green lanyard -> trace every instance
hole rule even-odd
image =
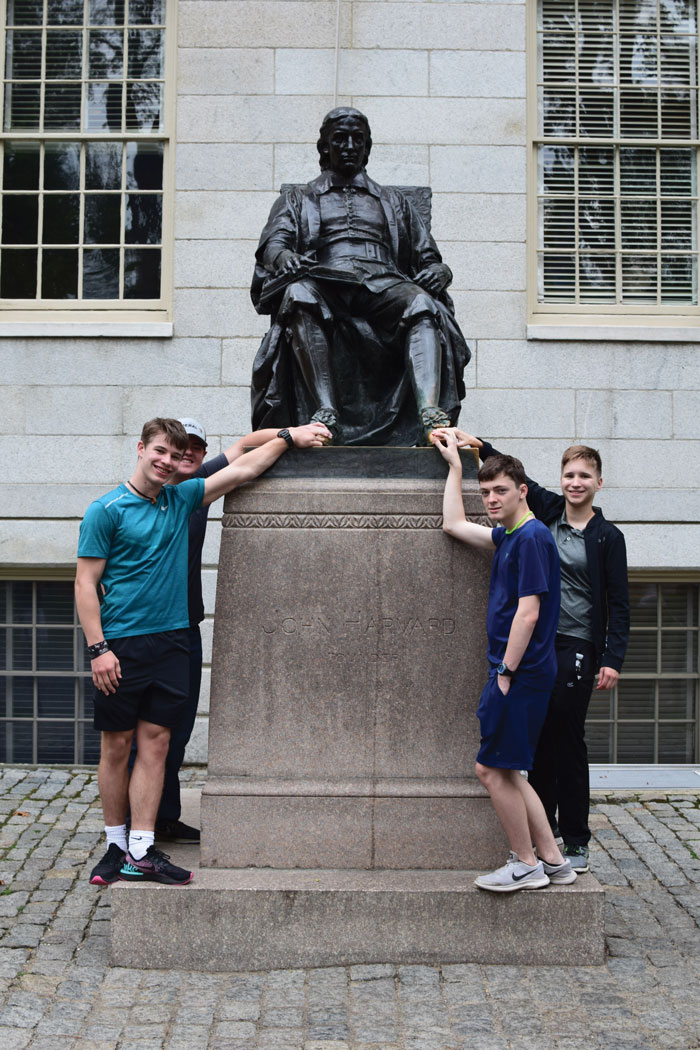
[[[530,509],[520,520],[515,526],[510,529],[506,529],[506,535],[510,535],[522,525],[528,517],[534,514]]]

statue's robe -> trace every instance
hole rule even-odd
[[[326,172],[310,183],[288,189],[276,200],[258,245],[251,297],[258,313],[271,314],[271,326],[263,340],[254,363],[251,389],[253,429],[305,424],[316,410],[299,370],[291,344],[291,332],[283,309],[284,280],[274,276],[264,265],[266,249],[273,242],[276,252],[282,246],[302,255],[314,255],[321,243],[320,194],[327,189],[333,174]],[[405,361],[405,330],[385,333],[364,319],[344,312],[325,325],[332,343],[333,374],[337,398],[339,430],[335,443],[347,445],[416,445],[425,441]],[[396,283],[396,271],[410,280],[429,264],[442,263],[440,252],[416,209],[402,192],[392,187],[381,187],[364,175],[368,186],[381,203],[386,219],[392,263],[383,280],[380,273],[363,282],[371,288]],[[444,291],[433,301],[442,347],[441,379],[439,405],[455,424],[464,394],[463,371],[471,356],[455,318],[452,300]],[[288,281],[304,279],[296,275]]]

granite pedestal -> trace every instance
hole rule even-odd
[[[473,773],[478,744],[477,702],[486,677],[485,616],[491,558],[448,539],[441,530],[441,503],[446,466],[435,449],[330,449],[286,454],[269,473],[226,499],[218,580],[210,714],[209,777],[201,798],[201,869],[187,890],[140,886],[139,922],[149,921],[167,959],[170,942],[158,927],[161,919],[181,943],[188,965],[209,969],[331,965],[369,961],[602,962],[602,892],[589,875],[572,886],[496,898],[473,888],[474,874],[503,863],[508,846],[486,794]],[[465,508],[470,519],[483,521],[474,456],[465,452]],[[128,938],[114,937],[114,961],[129,964]],[[112,922],[138,904],[117,891]],[[571,926],[586,930],[571,952]]]

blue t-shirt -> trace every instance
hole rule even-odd
[[[204,618],[204,608],[202,590],[202,551],[207,526],[210,503],[192,512],[189,521],[188,596],[190,627],[197,627]],[[226,455],[223,452],[202,464],[194,476],[204,478],[208,477],[229,465]]]
[[[551,688],[555,679],[557,666],[554,645],[560,609],[560,564],[556,544],[548,528],[536,519],[531,519],[508,535],[502,526],[492,529],[492,539],[496,547],[492,567],[487,617],[488,657],[493,667],[503,660],[512,622],[521,597],[539,595],[541,600],[538,620],[527,648],[517,669],[517,679],[534,688]]]
[[[101,611],[103,632],[106,639],[147,634],[189,627],[187,592],[188,523],[189,515],[201,505],[204,494],[204,479],[191,479],[176,486],[166,486],[161,489],[155,504],[132,493],[126,485],[122,484],[89,506],[80,528],[78,557],[105,558],[106,563],[101,582],[105,590]]]

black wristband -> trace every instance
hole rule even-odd
[[[86,646],[91,660],[96,658],[110,651],[109,643],[104,639],[92,645]]]
[[[285,440],[289,448],[294,448],[296,447],[293,439],[288,429],[284,428],[277,432],[276,436]]]

